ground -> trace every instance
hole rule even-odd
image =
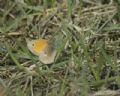
[[[1,96],[119,96],[120,80],[120,38],[119,40],[120,34],[120,1],[118,0],[0,0],[0,90]],[[55,44],[57,51],[57,55],[54,63],[47,65],[40,62],[37,56],[33,55],[27,48],[26,39],[37,39],[42,38],[52,40]]]

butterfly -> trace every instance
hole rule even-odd
[[[46,64],[50,64],[54,62],[55,61],[55,57],[57,52],[53,43],[54,43],[54,42],[44,39],[36,39],[34,40],[33,40],[29,41],[31,40],[26,40],[27,42],[27,46],[28,48],[34,55],[39,56],[39,60],[43,63]]]

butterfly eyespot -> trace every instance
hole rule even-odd
[[[35,46],[34,42],[32,45],[33,46]]]

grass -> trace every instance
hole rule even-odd
[[[6,94],[1,96],[119,96],[120,80],[120,68],[119,64],[120,52],[119,46],[120,40],[119,41],[120,33],[119,35],[120,28],[119,19],[120,21],[119,8],[119,0],[60,0],[16,0],[1,0],[0,3],[0,86],[0,92]],[[45,65],[39,62],[38,58],[29,52],[25,39],[27,38],[33,39],[40,38],[44,38],[51,39],[55,40],[57,48],[57,53],[56,59],[54,63],[50,65]]]

